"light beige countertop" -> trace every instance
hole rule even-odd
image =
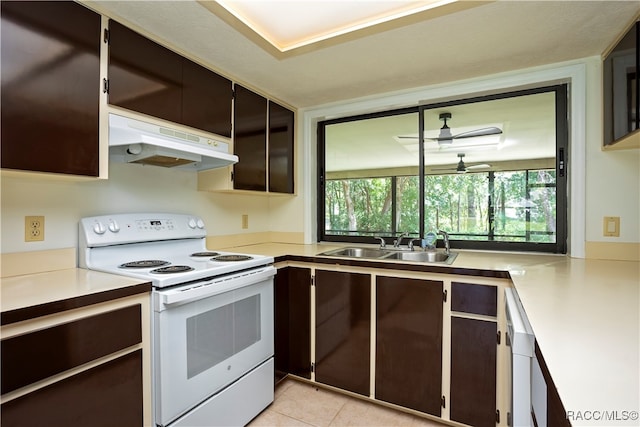
[[[511,277],[532,326],[541,351],[573,426],[590,425],[614,426],[623,425],[640,425],[637,416],[640,409],[640,263],[628,261],[608,261],[576,259],[561,255],[508,253],[453,250],[460,254],[450,267],[489,270],[508,271]],[[233,248],[242,252],[270,255],[275,257],[288,255],[311,256],[345,245],[337,244],[294,245],[290,244],[262,244]],[[606,421],[604,411],[613,419]]]
[[[640,411],[640,263],[627,261],[605,261],[576,259],[560,255],[486,252],[453,250],[459,254],[450,269],[491,270],[509,272],[535,333],[540,348],[567,412],[573,414],[572,425],[639,425],[639,420],[622,420],[626,411]],[[71,268],[57,271],[4,278],[1,282],[1,307],[4,324],[7,320],[6,314],[22,316],[33,314],[20,312],[27,307],[59,311],[90,303],[109,297],[118,297],[127,292],[137,293],[150,290],[150,284],[131,278],[81,269]],[[228,248],[238,252],[268,255],[276,257],[291,256],[313,257],[322,252],[345,246],[344,244],[319,244],[303,245],[274,243]],[[605,410],[618,420],[579,420],[578,416],[594,418],[597,410],[601,416]],[[64,301],[73,303],[65,306]]]
[[[34,316],[31,314],[43,315],[130,295],[135,293],[146,292],[150,291],[151,287],[147,282],[122,276],[75,268],[3,278],[0,282],[0,304],[3,324],[17,321],[16,316],[20,318]]]

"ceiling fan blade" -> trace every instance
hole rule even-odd
[[[496,127],[487,127],[489,128],[484,128],[466,132],[453,136],[454,139],[461,139],[465,138],[485,136],[501,134],[502,130]]]
[[[474,165],[466,166],[466,168],[467,170],[476,169],[490,168],[492,166],[488,164],[478,164]]]

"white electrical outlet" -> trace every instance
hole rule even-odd
[[[248,229],[249,227],[249,222],[248,224],[249,219],[248,218],[248,214],[243,214],[242,217],[242,229]]]

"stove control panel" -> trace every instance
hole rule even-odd
[[[150,214],[119,214],[81,218],[79,226],[80,245],[85,247],[104,246],[118,244],[159,241],[173,239],[200,238],[206,237],[205,222],[200,218],[192,215],[157,213]]]
[[[176,229],[171,219],[146,219],[144,220],[137,220],[135,223],[138,230],[143,232],[146,231],[167,231]],[[190,218],[189,224],[191,220]]]

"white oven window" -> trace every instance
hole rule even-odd
[[[189,379],[223,362],[239,352],[260,341],[261,337],[260,319],[261,315],[260,304],[260,293],[243,299],[199,314],[186,319],[187,355],[187,375]]]

